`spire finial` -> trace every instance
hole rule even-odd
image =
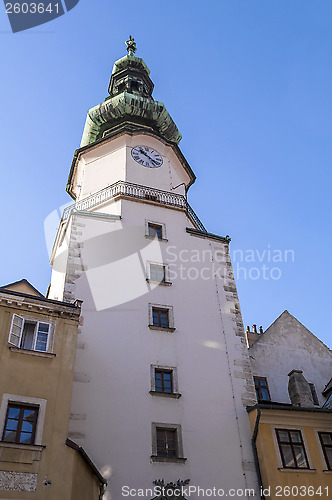
[[[128,40],[125,42],[127,46],[128,55],[133,56],[137,49],[136,46],[136,44],[133,37],[130,35],[129,40]]]

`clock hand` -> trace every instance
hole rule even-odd
[[[142,149],[138,150],[140,151],[140,153],[146,156],[148,156],[144,150]]]
[[[140,153],[147,157],[152,162],[155,164],[155,162],[144,150],[140,149]]]

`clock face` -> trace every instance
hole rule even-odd
[[[156,168],[161,166],[163,162],[162,158],[156,151],[149,147],[145,146],[137,146],[132,149],[131,154],[134,160],[141,165],[147,167],[152,168]]]

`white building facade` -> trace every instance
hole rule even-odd
[[[89,111],[81,147],[75,153],[67,187],[76,204],[65,211],[55,243],[52,259],[53,272],[49,297],[64,300],[81,299],[83,303],[74,382],[70,437],[83,446],[108,479],[109,487],[103,498],[118,500],[126,496],[129,488],[143,491],[154,488],[156,479],[166,484],[189,480],[191,499],[199,496],[195,488],[223,490],[235,498],[243,498],[249,489],[259,496],[251,445],[251,432],[245,407],[255,403],[255,393],[238,298],[229,255],[229,238],[208,233],[187,203],[187,191],[196,178],[177,145],[182,137],[163,104],[153,100],[149,71],[143,60],[135,56],[135,42],[128,40],[128,54],[114,64],[109,91],[110,95],[105,102]],[[162,497],[146,493],[145,498]]]

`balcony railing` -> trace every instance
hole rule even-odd
[[[62,218],[63,221],[68,218],[72,210],[89,210],[99,206],[107,202],[120,195],[135,198],[148,200],[162,205],[178,207],[179,208],[184,209],[197,226],[199,230],[206,232],[205,228],[200,220],[188,203],[185,197],[181,194],[173,193],[144,186],[123,181],[119,181],[79,201],[72,205],[65,208]]]

